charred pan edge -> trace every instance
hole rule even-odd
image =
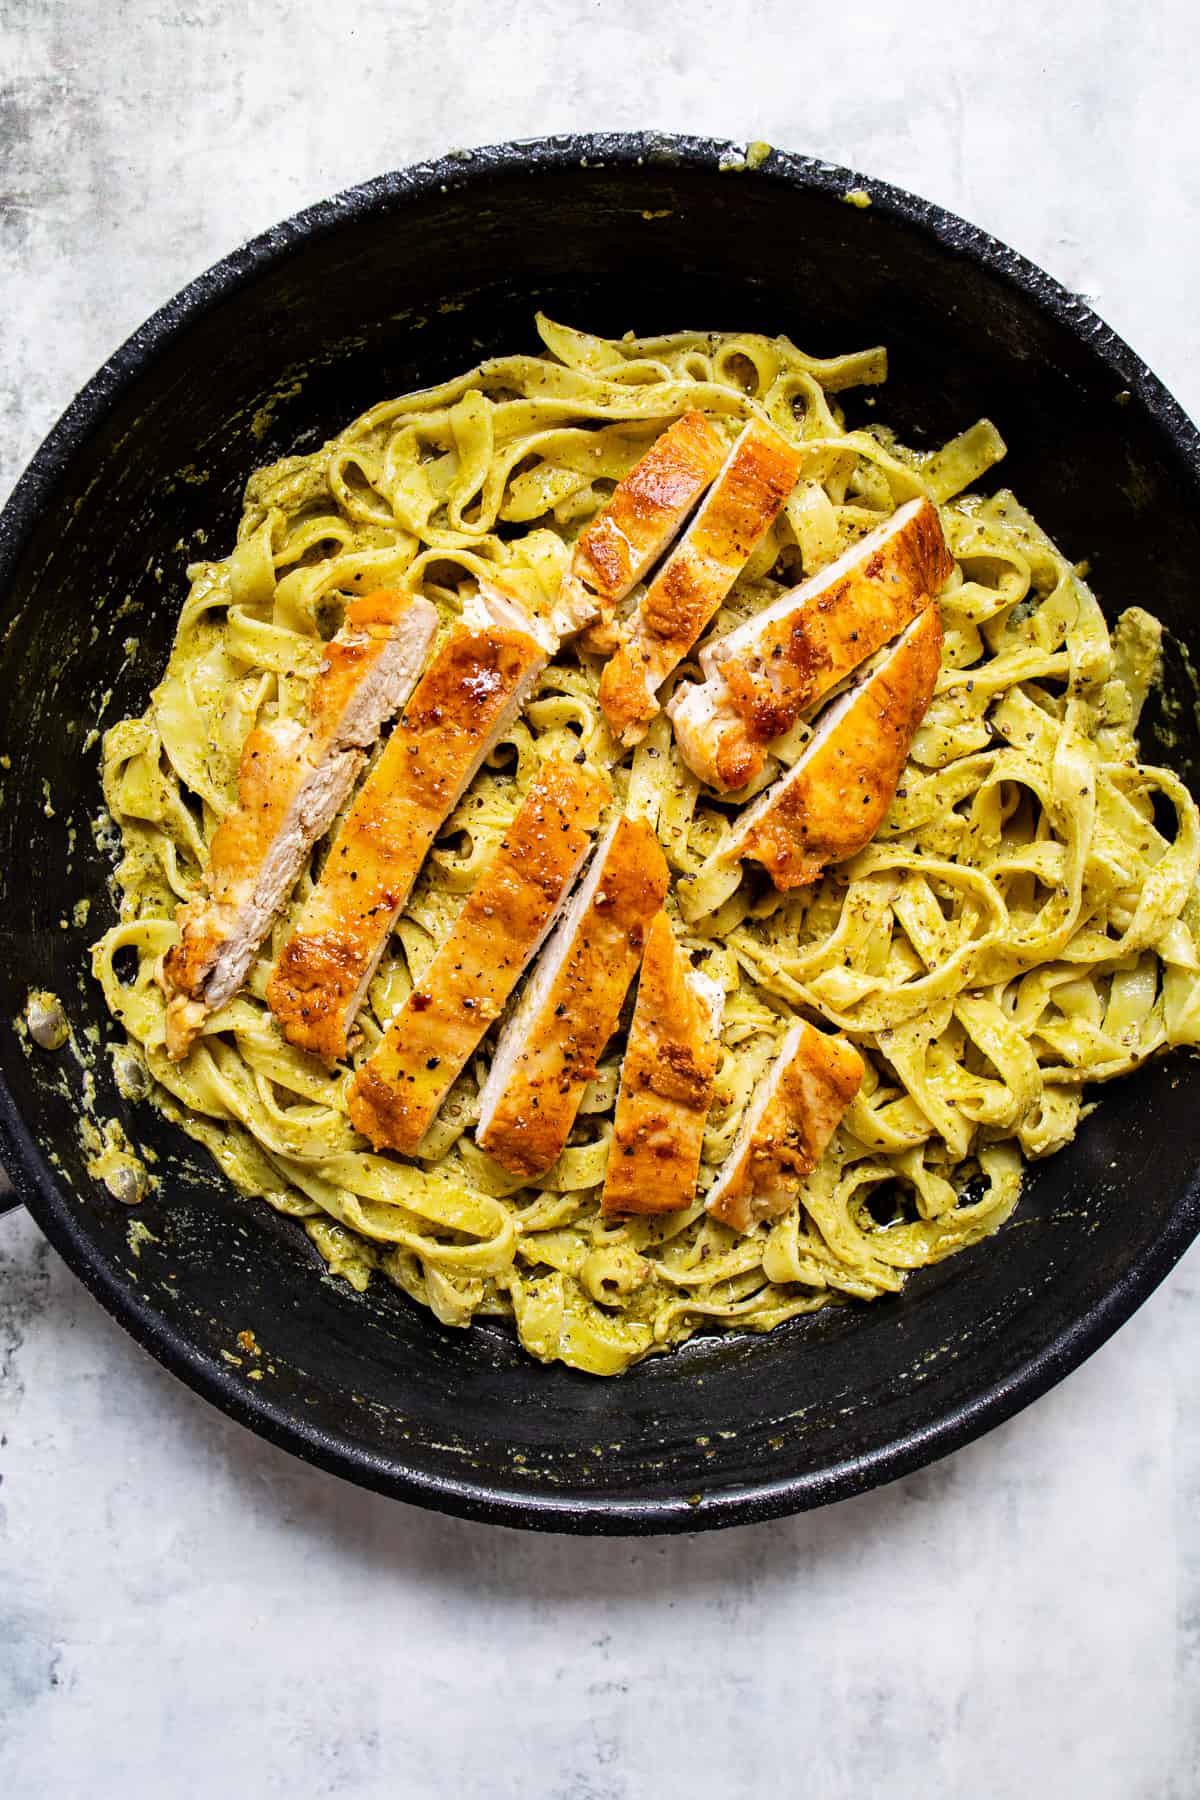
[[[459,1516],[524,1528],[592,1534],[639,1535],[704,1529],[771,1519],[849,1497],[913,1471],[975,1439],[1036,1399],[1086,1359],[1122,1325],[1169,1272],[1200,1231],[1200,1172],[1181,1193],[1167,1227],[1150,1248],[1093,1306],[1008,1376],[924,1426],[863,1454],[811,1472],[709,1492],[698,1507],[681,1498],[637,1499],[574,1495],[456,1479],[365,1449],[297,1419],[267,1393],[250,1394],[235,1373],[162,1318],[133,1283],[99,1263],[74,1205],[28,1131],[5,1084],[0,1081],[0,1147],[16,1193],[79,1279],[134,1338],[195,1391],[273,1444],[366,1488]],[[866,188],[875,209],[973,262],[1023,294],[1084,344],[1157,425],[1187,488],[1200,503],[1200,432],[1140,358],[1085,304],[1034,264],[975,227],[925,200],[840,167],[774,149],[755,170],[743,165],[743,144],[647,132],[561,136],[463,151],[377,178],[289,218],[223,259],[155,313],[110,359],[73,401],[40,447],[0,516],[0,600],[6,594],[37,519],[112,404],[202,315],[349,220],[373,213],[402,213],[408,199],[432,190],[485,189],[492,173],[538,172],[567,166],[622,167],[633,183],[642,164],[711,173],[736,167],[731,179],[823,193],[837,201],[851,188]]]

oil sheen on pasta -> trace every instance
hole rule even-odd
[[[146,1060],[158,1106],[209,1150],[239,1189],[301,1219],[328,1266],[358,1287],[384,1277],[454,1326],[483,1314],[510,1318],[530,1354],[606,1375],[714,1325],[761,1331],[832,1302],[895,1293],[909,1274],[995,1232],[1018,1202],[1023,1161],[1055,1152],[1077,1131],[1085,1083],[1118,1077],[1163,1048],[1200,1040],[1198,810],[1175,774],[1139,763],[1135,731],[1157,658],[1159,627],[1136,608],[1109,630],[1084,579],[1008,492],[976,498],[964,491],[1004,450],[985,423],[930,456],[913,454],[881,429],[846,431],[836,395],[886,376],[882,350],[817,361],[780,338],[696,333],[607,342],[540,319],[545,354],[498,357],[439,387],[376,405],[315,454],[286,458],[251,477],[233,553],[193,567],[171,660],[144,716],[115,725],[104,740],[104,792],[122,838],[119,917],[93,957],[111,1010]],[[739,1238],[694,1207],[672,1217],[611,1223],[597,1210],[618,1079],[619,1039],[588,1093],[570,1144],[547,1178],[521,1188],[474,1146],[470,1133],[489,1046],[461,1080],[414,1162],[369,1152],[346,1117],[347,1066],[332,1073],[284,1042],[263,999],[273,959],[312,880],[306,875],[248,979],[180,1066],[164,1057],[164,1002],[153,973],[235,788],[240,744],[255,719],[303,712],[308,685],[348,594],[418,584],[450,620],[473,573],[497,571],[536,614],[549,610],[576,534],[660,429],[689,408],[702,408],[729,437],[758,413],[803,447],[802,481],[711,629],[724,631],[923,491],[937,501],[958,569],[942,602],[947,637],[941,678],[893,807],[874,844],[812,888],[785,898],[718,860],[731,809],[708,798],[680,760],[661,717],[636,753],[617,753],[596,704],[600,662],[564,649],[449,822],[429,860],[362,1011],[361,1060],[431,957],[542,761],[584,747],[627,808],[652,820],[673,870],[669,908],[689,950],[727,989],[722,1062],[705,1140],[701,1192],[728,1153],[745,1100],[797,1010],[840,1028],[863,1052],[867,1078],[835,1142],[791,1215]],[[808,732],[803,721],[778,748],[773,771],[795,759]]]

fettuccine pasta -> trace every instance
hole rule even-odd
[[[933,454],[914,454],[883,429],[846,430],[837,394],[886,377],[884,351],[815,360],[782,338],[698,332],[609,342],[539,319],[544,354],[498,357],[441,386],[378,404],[314,454],[289,457],[251,476],[233,553],[193,567],[170,662],[144,716],[116,724],[104,738],[104,795],[122,839],[119,918],[93,952],[108,1004],[147,1066],[156,1104],[207,1149],[240,1190],[300,1219],[327,1265],[358,1288],[386,1278],[451,1326],[486,1315],[510,1318],[529,1353],[607,1375],[708,1327],[761,1331],[832,1302],[894,1294],[908,1274],[993,1234],[1018,1204],[1023,1165],[1068,1143],[1085,1109],[1085,1084],[1122,1076],[1162,1049],[1200,1041],[1198,810],[1177,775],[1138,761],[1137,721],[1157,664],[1159,626],[1136,607],[1109,629],[1084,579],[1007,491],[983,498],[966,491],[1004,451],[985,421]],[[264,998],[273,963],[313,879],[306,873],[237,996],[211,1017],[184,1062],[167,1061],[158,961],[176,939],[175,910],[197,883],[214,829],[235,801],[240,746],[256,721],[303,716],[309,685],[348,596],[385,586],[420,589],[449,621],[471,576],[496,572],[534,615],[549,616],[576,536],[665,424],[696,408],[730,441],[750,416],[766,418],[803,452],[801,480],[710,629],[722,633],[864,535],[904,501],[925,493],[937,504],[957,569],[941,601],[946,636],[941,676],[891,811],[872,845],[810,887],[785,896],[720,852],[743,794],[718,801],[685,767],[663,716],[632,753],[611,740],[596,700],[602,659],[565,646],[448,821],[405,908],[360,1016],[361,1043],[333,1072],[284,1041]],[[348,1121],[347,1083],[434,954],[541,764],[581,751],[609,776],[619,803],[652,823],[673,872],[667,907],[685,948],[726,991],[721,1058],[696,1204],[674,1215],[614,1222],[598,1210],[621,1062],[618,1036],[589,1089],[569,1144],[548,1176],[523,1187],[478,1149],[471,1136],[490,1040],[460,1079],[414,1160],[371,1152]],[[704,1214],[702,1196],[730,1149],[747,1098],[797,1015],[836,1025],[862,1053],[867,1075],[833,1144],[788,1215],[739,1236]],[[810,731],[804,719],[774,749],[760,786],[797,758]]]

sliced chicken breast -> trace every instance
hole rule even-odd
[[[689,957],[676,941],[666,912],[660,912],[649,929],[639,978],[638,993],[623,1064],[602,1201],[603,1213],[655,1214],[686,1209],[695,1197],[704,1132],[720,1055],[719,1034],[725,996],[720,984],[693,968]]]
[[[750,1100],[729,1158],[705,1199],[707,1212],[736,1231],[748,1232],[760,1221],[786,1212],[799,1194],[804,1178],[816,1168],[860,1085],[864,1070],[860,1055],[845,1039],[826,1035],[802,1020],[790,1027],[778,1055]]]
[[[601,624],[588,638],[589,648],[612,648],[614,643],[599,636],[612,619],[614,610],[664,552],[720,469],[727,450],[721,436],[699,411],[690,412],[671,424],[617,485],[608,503],[576,541],[571,566],[563,584],[557,620],[564,636],[599,617]]]
[[[901,631],[940,591],[955,568],[934,505],[924,497],[901,506],[887,521],[800,586],[700,652],[705,681],[676,691],[667,707],[683,757],[700,779],[721,790],[739,788],[762,772],[768,743],[786,732],[806,709]]]
[[[389,1025],[381,1045],[357,1072],[349,1088],[349,1112],[355,1127],[375,1145],[413,1154],[460,1072],[506,1004],[520,976],[547,935],[588,852],[609,792],[606,782],[589,770],[556,760],[543,766],[438,953]]]
[[[616,1028],[622,1004],[642,956],[646,933],[669,887],[666,860],[648,823],[621,816],[605,834],[580,885],[546,946],[512,1015],[501,1033],[493,1063],[481,1094],[477,1142],[511,1173],[530,1179],[549,1169],[565,1146],[587,1083],[594,1077],[601,1053]]]
[[[178,911],[179,941],[164,957],[160,976],[167,999],[166,1040],[170,1058],[182,1058],[207,1018],[237,992],[278,911],[286,901],[313,846],[330,828],[385,721],[405,703],[416,683],[437,626],[436,609],[424,599],[383,591],[351,600],[341,629],[327,646],[310,693],[308,724],[277,719],[249,732],[240,761],[237,803],[214,833],[200,890]]]
[[[269,1003],[290,1042],[331,1062],[345,1055],[350,1028],[398,915],[407,900],[435,834],[451,812],[487,754],[515,716],[546,661],[546,648],[526,614],[509,598],[490,590],[472,597],[418,685],[334,840],[319,877],[279,958],[268,992]]]
[[[622,640],[603,671],[599,699],[613,732],[627,745],[638,743],[658,711],[657,690],[692,648],[771,525],[796,482],[801,464],[800,454],[772,427],[755,418],[743,430],[687,532],[660,570],[622,631]]]
[[[869,842],[884,819],[896,791],[914,735],[930,703],[940,665],[942,630],[938,607],[930,606],[911,623],[875,671],[835,700],[819,717],[812,737],[793,768],[742,812],[724,853],[729,858],[750,858],[763,864],[780,890],[814,883],[828,866],[853,856]]]

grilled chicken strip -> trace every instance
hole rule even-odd
[[[603,1213],[655,1214],[686,1209],[694,1200],[705,1126],[720,1055],[719,1032],[725,997],[721,984],[693,968],[689,957],[676,941],[666,912],[659,912],[647,935],[635,1008],[623,1064],[602,1201]]]
[[[242,751],[236,805],[215,831],[201,888],[178,912],[180,939],[164,956],[160,977],[167,997],[166,1046],[172,1060],[183,1056],[208,1017],[241,988],[253,958],[290,892],[314,843],[325,834],[344,802],[384,722],[407,700],[418,678],[436,628],[437,612],[425,599],[383,591],[351,600],[341,629],[327,646],[310,693],[308,725],[283,718],[251,729]]]
[[[903,505],[883,524],[804,583],[699,653],[705,682],[676,690],[667,708],[684,759],[700,779],[723,791],[740,787],[763,771],[767,744],[787,731],[804,711],[896,635],[932,601],[954,569],[934,505],[923,497]]]
[[[799,1194],[804,1178],[816,1168],[861,1083],[864,1065],[856,1050],[845,1039],[825,1035],[803,1020],[788,1030],[779,1054],[752,1097],[728,1160],[705,1200],[707,1212],[736,1231],[748,1232],[760,1221],[786,1212]]]
[[[691,649],[771,525],[798,478],[802,458],[775,429],[755,418],[745,427],[687,532],[660,570],[623,630],[622,641],[603,671],[599,699],[613,732],[628,746],[638,742],[659,710],[656,691]]]
[[[643,820],[620,817],[605,834],[580,885],[544,951],[510,1020],[502,1030],[493,1063],[481,1094],[477,1143],[511,1173],[530,1179],[549,1169],[565,1146],[587,1083],[594,1077],[600,1055],[616,1027],[623,1001],[641,958],[647,931],[669,887],[667,866],[651,827]]]
[[[757,860],[767,868],[777,889],[788,889],[817,881],[827,866],[853,856],[868,843],[880,826],[895,794],[914,735],[930,703],[940,665],[942,630],[938,607],[930,606],[910,624],[875,671],[834,701],[819,717],[812,737],[792,769],[743,811],[723,855]]]
[[[725,456],[725,444],[701,412],[691,411],[668,427],[617,485],[609,501],[576,541],[570,570],[564,579],[556,622],[564,636],[599,617],[601,623],[588,635],[588,648],[612,650],[615,639],[604,635],[616,608],[668,546],[690,512],[716,476]]]
[[[437,955],[389,1025],[381,1045],[356,1073],[349,1090],[349,1112],[355,1127],[375,1145],[412,1154],[436,1116],[454,1082],[492,1023],[499,1017],[518,980],[546,937],[584,860],[608,796],[607,783],[589,771],[555,759],[542,768]]]
[[[350,1026],[437,831],[457,803],[485,757],[516,714],[546,661],[546,648],[531,620],[514,602],[490,589],[468,598],[463,615],[431,662],[342,824],[320,874],[281,953],[268,989],[268,1001],[289,1041],[332,1062],[346,1054]]]

